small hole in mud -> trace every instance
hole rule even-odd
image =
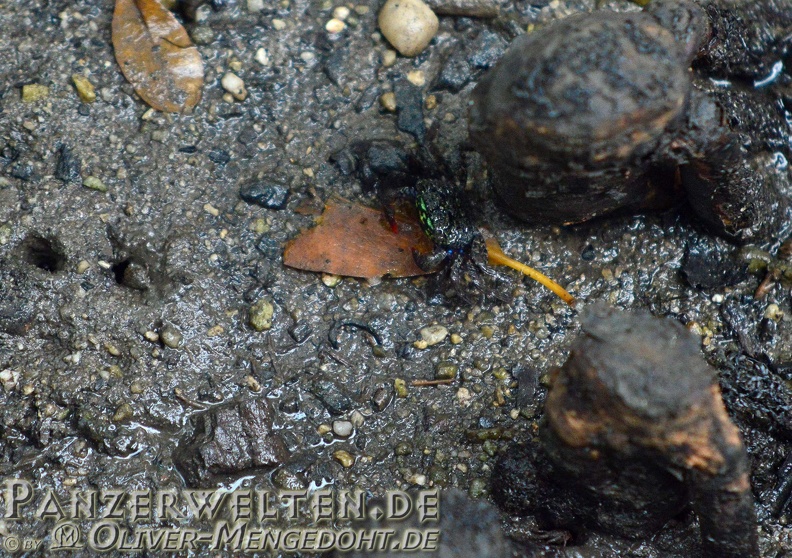
[[[32,265],[52,273],[56,273],[64,269],[66,262],[66,257],[56,246],[51,240],[35,235],[29,235],[22,243],[22,247],[25,260]]]
[[[126,269],[130,266],[130,259],[126,259],[117,263],[112,266],[112,270],[114,274],[116,282],[119,284],[124,284],[125,274]]]

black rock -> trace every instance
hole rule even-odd
[[[596,256],[596,252],[592,244],[588,244],[581,253],[581,258],[585,261],[590,261],[594,260]]]
[[[424,142],[426,131],[424,120],[423,107],[423,99],[420,88],[405,80],[401,80],[395,84],[394,89],[396,100],[398,114],[397,119],[397,127],[401,130],[414,136],[421,145]]]
[[[312,329],[309,323],[305,320],[301,319],[288,328],[288,333],[296,343],[300,344],[307,340],[312,333]]]
[[[470,53],[467,59],[468,63],[475,68],[481,70],[486,70],[495,64],[502,56],[508,45],[507,41],[499,35],[488,30],[484,30],[478,35],[469,48]]]
[[[33,172],[33,169],[31,165],[26,163],[17,163],[12,167],[10,171],[10,175],[15,178],[25,181],[29,180],[32,176]]]
[[[748,278],[747,268],[738,262],[732,254],[725,254],[717,249],[698,246],[690,246],[687,252],[682,266],[681,271],[688,283],[694,288],[707,289],[712,289],[735,285]]]
[[[449,56],[435,82],[434,88],[441,90],[448,90],[455,93],[460,91],[472,79],[472,71],[470,65],[467,60],[465,52],[461,50],[454,50],[452,54]]]
[[[81,162],[79,158],[73,154],[71,149],[65,145],[61,145],[59,151],[59,155],[54,174],[55,178],[59,179],[65,183],[77,182],[81,181]]]
[[[318,399],[319,399],[327,411],[332,415],[340,415],[351,409],[352,405],[352,401],[341,389],[336,383],[328,380],[320,380],[311,385],[311,393]]]
[[[348,48],[338,48],[333,50],[325,60],[323,67],[324,72],[332,83],[338,87],[346,81],[347,68],[346,67],[346,61],[348,54]]]
[[[231,160],[231,156],[227,151],[223,150],[214,150],[209,152],[208,156],[210,160],[218,165],[222,166],[226,164]]]
[[[16,267],[9,261],[0,259],[0,283],[2,287],[2,295],[0,295],[0,332],[15,335],[24,335],[31,327],[34,319],[38,294],[25,271]]]
[[[280,210],[285,209],[290,193],[288,186],[277,182],[269,181],[255,181],[242,186],[239,191],[239,195],[246,203],[258,205],[267,209]]]
[[[174,462],[190,486],[201,486],[217,475],[231,475],[251,469],[276,467],[288,459],[288,452],[281,438],[272,429],[273,412],[267,400],[262,398],[238,399],[195,416],[191,420],[192,434],[181,441],[173,456]]]

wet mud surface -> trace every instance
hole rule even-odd
[[[382,66],[387,44],[376,31],[377,6],[365,4],[337,37],[324,30],[336,4],[301,0],[285,1],[256,14],[232,0],[224,11],[204,11],[199,48],[207,72],[203,98],[192,116],[151,113],[119,73],[110,43],[111,2],[35,0],[0,6],[0,455],[1,476],[26,478],[38,489],[181,489],[186,486],[263,488],[361,487],[374,493],[425,486],[453,487],[486,501],[491,473],[500,453],[536,435],[550,371],[564,362],[579,331],[579,312],[528,280],[515,279],[513,301],[466,306],[432,293],[432,278],[384,280],[376,285],[348,278],[329,288],[317,274],[285,268],[280,260],[284,243],[313,222],[317,208],[334,195],[376,203],[353,176],[343,174],[330,158],[343,147],[359,139],[396,139],[407,145],[436,123],[440,147],[451,153],[467,136],[467,102],[473,85],[521,29],[594,7],[590,1],[503,4],[499,20],[440,17],[440,32],[423,54]],[[481,157],[469,152],[465,158],[476,220],[495,234],[508,255],[544,270],[586,305],[597,301],[674,318],[701,337],[701,353],[718,372],[727,408],[745,439],[751,466],[763,558],[792,554],[786,463],[792,439],[792,330],[789,284],[781,281],[759,301],[753,295],[765,276],[760,255],[745,259],[735,246],[705,233],[685,209],[600,220],[573,227],[530,227],[506,217],[489,189]],[[523,556],[698,557],[698,528],[694,514],[686,511],[647,540],[627,541],[593,535],[570,546],[564,534],[540,532],[532,519],[501,516],[512,547]],[[225,102],[219,78],[233,67],[250,92],[245,102]],[[249,325],[249,308],[263,299],[274,307],[271,330],[257,331]],[[95,104],[82,104],[71,82],[72,73],[87,73],[99,93]],[[414,347],[423,327],[442,325],[451,335],[424,350]],[[34,103],[22,103],[20,87],[32,83],[48,85],[49,96]],[[456,380],[445,386],[412,386],[412,380],[432,380],[456,368]],[[393,90],[403,108],[396,115],[380,107],[380,94]],[[29,536],[46,537],[53,524],[30,519]],[[249,203],[253,183],[263,184],[265,206]],[[21,532],[29,526],[4,521],[0,534]],[[107,192],[82,186],[88,176],[100,178]],[[408,72],[423,71],[423,87],[406,82]],[[267,65],[254,58],[260,47],[268,51]],[[494,548],[508,544],[493,533]],[[366,327],[337,327],[351,320]],[[193,556],[217,555],[204,548]]]

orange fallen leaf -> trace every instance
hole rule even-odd
[[[331,200],[327,204],[316,226],[301,233],[287,245],[284,251],[284,264],[297,269],[370,279],[380,278],[386,275],[393,277],[408,277],[426,274],[414,261],[412,249],[427,253],[432,247],[431,242],[423,233],[416,218],[397,212],[398,232],[394,233],[381,211],[343,200]]]
[[[164,8],[159,0],[117,0],[112,21],[112,38],[116,59],[125,77],[133,86],[137,94],[151,107],[164,112],[190,112],[200,101],[204,77],[203,64],[200,55],[183,26],[176,19],[171,12]]]

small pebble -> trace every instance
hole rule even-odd
[[[388,0],[382,8],[378,17],[378,21],[381,32],[394,48],[405,56],[415,56],[424,50],[437,32],[439,24],[438,18],[430,8],[422,0]]]
[[[321,436],[323,436],[328,433],[332,431],[332,427],[330,425],[326,424],[320,424],[317,428],[317,433]]]
[[[764,315],[765,318],[778,322],[783,318],[784,314],[776,303],[772,303],[767,306]]]
[[[244,101],[248,94],[244,84],[244,81],[232,72],[227,72],[221,79],[221,86],[236,99],[240,101]]]
[[[448,336],[448,330],[444,326],[438,325],[424,327],[420,330],[420,334],[423,340],[426,342],[427,346],[433,346],[443,341]]]
[[[418,87],[422,87],[426,81],[424,72],[420,70],[412,70],[407,73],[407,80]]]
[[[356,410],[350,416],[350,420],[355,428],[360,428],[364,424],[365,420],[364,415],[360,412]]]
[[[386,110],[390,112],[396,112],[397,106],[395,93],[391,91],[381,94],[379,101],[381,106]]]
[[[435,370],[435,379],[442,380],[446,380],[453,379],[456,377],[458,370],[458,366],[454,363],[450,361],[441,361],[437,366]]]
[[[332,426],[333,432],[336,436],[343,438],[347,438],[353,434],[354,428],[353,424],[349,421],[338,420],[333,422]]]
[[[249,324],[254,330],[259,332],[269,330],[272,326],[272,319],[274,312],[274,306],[267,300],[262,298],[250,307],[249,316]]]
[[[456,395],[458,402],[460,406],[465,407],[469,406],[471,402],[473,397],[470,391],[467,388],[463,387],[457,391]]]
[[[98,178],[93,176],[89,176],[83,179],[83,186],[90,189],[100,192],[107,192],[108,190],[107,186]]]
[[[325,25],[326,31],[332,34],[336,34],[342,32],[346,26],[345,22],[337,18],[333,18],[328,21]]]
[[[343,21],[349,17],[350,13],[350,9],[345,6],[339,6],[334,9],[333,14],[333,18]]]
[[[397,59],[397,51],[389,49],[382,54],[382,65],[385,67],[391,67],[396,63]]]
[[[426,475],[422,474],[414,474],[409,476],[405,480],[409,483],[415,485],[422,486],[426,486],[428,482]]]
[[[4,390],[8,392],[12,391],[17,386],[20,376],[19,372],[14,370],[7,369],[0,372],[0,384],[2,384]]]
[[[285,29],[286,23],[283,19],[276,19],[278,18],[272,20],[272,24],[274,29],[279,31]]]
[[[245,383],[250,390],[257,393],[261,391],[262,387],[256,378],[251,375],[247,375],[245,379]]]
[[[149,330],[144,333],[144,338],[150,342],[155,343],[159,342],[159,336],[156,332]]]
[[[249,12],[256,13],[262,11],[264,8],[264,0],[247,0],[247,7]]]
[[[215,217],[219,216],[220,212],[219,210],[209,203],[206,203],[203,207],[204,211],[205,211]]]
[[[22,86],[22,102],[35,102],[47,98],[49,94],[49,87],[39,84],[30,84]]]
[[[355,459],[353,455],[348,452],[344,450],[338,450],[333,453],[333,458],[341,464],[345,468],[349,468],[353,466]]]
[[[427,110],[432,110],[436,107],[438,103],[437,98],[435,95],[428,95],[425,100],[425,106]]]
[[[179,330],[174,327],[170,325],[166,325],[162,330],[160,334],[161,339],[164,345],[171,348],[177,348],[181,346],[183,339],[183,337]]]
[[[89,268],[90,270],[90,263],[85,260],[81,260],[78,264],[76,270],[78,274],[80,274],[85,273]]]
[[[341,281],[342,277],[338,275],[323,273],[321,279],[324,285],[328,287],[333,288],[337,286]]]
[[[112,418],[113,422],[123,422],[128,420],[132,418],[134,413],[132,407],[127,403],[122,403],[117,409],[113,417]]]
[[[223,327],[219,325],[215,325],[208,329],[206,335],[209,337],[214,337],[223,334],[225,330],[224,329]]]
[[[405,381],[400,378],[394,379],[394,389],[397,396],[401,398],[406,398],[408,394],[407,386]]]
[[[96,95],[95,88],[91,82],[86,77],[79,74],[73,74],[72,79],[78,94],[82,102],[87,103],[93,103],[96,99]]]
[[[271,63],[267,50],[264,48],[259,48],[255,54],[255,60],[263,66],[267,66]]]
[[[455,333],[450,335],[450,340],[453,345],[457,345],[462,343],[463,342],[463,338],[459,334]]]

